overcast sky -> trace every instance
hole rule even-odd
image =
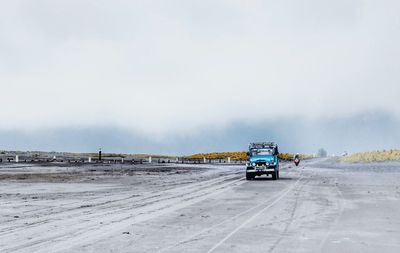
[[[175,148],[190,141],[201,142],[200,135],[207,144],[211,128],[214,135],[236,128],[238,123],[250,126],[227,137],[208,149],[237,149],[242,143],[251,141],[253,127],[262,132],[263,125],[281,125],[286,130],[292,122],[288,119],[302,119],[305,134],[311,138],[319,135],[307,130],[309,125],[325,127],[326,122],[340,121],[338,128],[331,131],[337,132],[349,122],[365,127],[365,121],[350,121],[366,115],[384,114],[373,119],[383,117],[382,124],[390,124],[393,136],[400,138],[396,128],[400,113],[400,1],[309,0],[303,1],[237,1],[233,0],[173,1],[52,1],[0,1],[0,138],[0,148],[39,149],[64,149],[60,143],[68,129],[100,130],[102,138],[113,140],[113,150],[140,152],[140,145],[134,148],[125,144],[134,138],[158,142],[145,151],[157,152],[157,145],[164,144],[163,152],[187,152],[184,147]],[[46,131],[59,131],[60,139],[55,138],[51,144],[32,139],[37,132],[43,135]],[[273,131],[266,127],[262,137],[281,140],[285,131]],[[116,142],[111,132],[103,129],[117,129],[130,137]],[[167,150],[173,136],[182,141],[172,150]],[[20,133],[30,137],[29,141],[19,143],[14,138]],[[221,144],[240,135],[247,136],[238,143]],[[76,141],[69,149],[82,151],[82,142]],[[378,136],[383,133],[390,140],[391,133],[370,130]],[[299,149],[303,146],[292,144],[291,149]],[[198,145],[200,151],[209,150],[203,145]],[[361,143],[352,149],[364,149]],[[326,133],[327,140],[336,138]],[[196,152],[196,145],[192,143],[192,150]]]

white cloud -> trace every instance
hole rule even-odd
[[[23,129],[74,126],[108,125],[119,126],[146,133],[162,135],[169,132],[190,132],[205,126],[222,126],[236,120],[263,120],[280,116],[300,115],[313,118],[345,115],[372,110],[385,110],[400,115],[400,104],[397,97],[400,92],[398,67],[400,59],[400,20],[398,14],[400,4],[394,1],[308,1],[47,1],[16,1],[0,3],[0,87],[3,95],[0,101],[0,129],[14,128]]]

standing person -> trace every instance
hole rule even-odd
[[[298,152],[294,157],[294,162],[296,166],[298,166],[300,162],[300,155]]]

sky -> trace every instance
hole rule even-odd
[[[292,152],[315,152],[319,146],[331,152],[354,151],[398,147],[400,142],[400,81],[400,1],[313,0],[265,1],[206,0],[202,1],[84,1],[19,1],[0,1],[0,149],[76,151],[93,151],[100,147],[111,152],[184,154],[196,152],[245,150],[248,143],[254,141],[272,140],[282,143],[283,149]]]

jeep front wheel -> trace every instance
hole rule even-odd
[[[277,180],[278,176],[279,176],[277,171],[274,171],[272,174],[272,178],[273,180]]]
[[[250,180],[254,179],[254,175],[251,173],[247,173],[246,171],[246,180]]]

